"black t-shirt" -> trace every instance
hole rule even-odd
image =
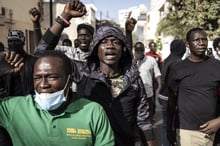
[[[171,79],[169,83],[169,87],[174,91],[178,92],[177,114],[176,117],[177,122],[176,123],[177,128],[187,129],[192,130],[198,130],[199,126],[210,120],[214,119],[216,117],[217,95],[217,90],[219,86],[220,82],[220,61],[210,58],[202,62],[192,62],[187,59],[177,64],[172,68],[172,72]]]

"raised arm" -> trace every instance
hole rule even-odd
[[[129,12],[129,14],[125,24],[125,33],[127,42],[129,46],[129,49],[132,53],[133,44],[132,33],[137,22],[132,16],[131,18],[131,13],[133,12]]]
[[[73,18],[81,17],[85,15],[86,13],[86,8],[84,4],[78,0],[75,0],[71,2],[67,2],[61,15],[56,18],[56,22],[50,27],[42,37],[41,41],[40,42],[35,50],[35,54],[37,51],[46,50],[50,50],[55,49],[55,47],[57,44],[59,40],[59,38],[64,29],[70,25],[70,20]]]
[[[33,24],[33,28],[34,32],[33,35],[34,33],[34,41],[35,47],[37,46],[41,39],[42,38],[41,25],[40,23],[41,15],[40,11],[39,11],[41,7],[40,3],[38,3],[38,5],[39,9],[38,9],[35,7],[34,7],[29,10],[29,15],[30,13],[31,20]]]

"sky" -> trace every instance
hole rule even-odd
[[[118,19],[118,10],[122,9],[126,9],[135,6],[140,6],[138,5],[143,4],[148,8],[146,9],[150,10],[150,0],[81,0],[82,2],[86,4],[90,4],[91,3],[95,5],[98,10],[97,13],[97,17],[99,20],[100,16],[100,12],[102,12],[102,18],[106,18],[107,14],[109,15],[109,18],[115,20],[117,23]]]

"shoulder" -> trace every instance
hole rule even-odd
[[[76,104],[80,104],[84,105],[84,107],[89,109],[92,110],[92,109],[95,110],[103,110],[103,107],[98,103],[85,98],[79,98],[77,102],[79,102]]]
[[[1,104],[4,104],[11,107],[16,107],[14,106],[18,105],[22,107],[30,103],[31,102],[33,102],[33,99],[32,95],[29,95],[25,96],[19,96],[7,97],[3,99]]]
[[[146,58],[150,61],[154,63],[157,63],[155,58],[151,56],[146,56]]]

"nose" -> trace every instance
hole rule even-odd
[[[105,46],[108,48],[110,48],[114,47],[113,41],[109,40],[107,41]]]
[[[46,78],[42,78],[42,79],[39,84],[40,88],[43,89],[51,87],[50,86],[50,85],[47,79]]]

